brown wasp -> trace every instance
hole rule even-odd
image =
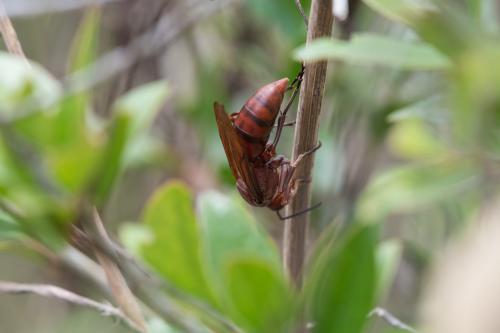
[[[292,162],[283,155],[276,155],[276,148],[285,124],[286,115],[299,89],[302,80],[304,68],[289,87],[287,77],[261,87],[253,96],[249,98],[239,112],[232,113],[229,117],[222,104],[214,102],[214,110],[219,133],[229,164],[236,181],[237,188],[244,199],[251,205],[261,207],[268,207],[276,212],[281,220],[296,216],[316,207],[317,205],[292,215],[283,217],[279,212],[296,193],[298,183],[309,181],[294,177],[296,167],[304,157],[311,154],[320,148],[320,143],[312,149],[298,156],[296,160]],[[280,111],[285,92],[293,88],[293,93],[284,109]],[[277,127],[273,142],[268,142],[273,127]]]

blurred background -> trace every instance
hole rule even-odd
[[[216,190],[235,197],[234,181],[221,145],[212,111],[213,101],[223,102],[228,112],[237,112],[258,87],[283,77],[294,78],[300,68],[300,59],[329,59],[329,66],[320,125],[320,139],[324,145],[315,155],[312,203],[322,201],[322,206],[312,212],[308,249],[328,227],[363,220],[380,225],[380,241],[389,241],[388,252],[392,259],[388,287],[378,303],[402,320],[416,326],[424,325],[429,332],[433,332],[498,332],[498,321],[493,315],[479,322],[494,322],[482,330],[455,330],[435,322],[446,319],[435,314],[451,304],[444,301],[470,284],[482,285],[481,276],[472,275],[448,291],[442,289],[462,273],[480,271],[483,259],[495,267],[500,265],[483,253],[498,253],[497,238],[477,242],[473,229],[500,222],[498,199],[500,128],[500,6],[495,0],[417,1],[348,0],[336,12],[333,34],[339,44],[304,48],[306,28],[293,0],[94,0],[2,0],[7,13],[11,17],[27,57],[43,66],[53,77],[76,90],[85,91],[95,117],[111,120],[114,101],[144,83],[166,80],[167,96],[153,122],[148,136],[141,137],[126,157],[126,167],[101,207],[109,233],[124,236],[123,226],[140,221],[146,201],[160,185],[171,179],[183,181],[195,196],[208,190]],[[95,313],[35,295],[0,295],[0,332],[78,332],[122,332],[124,328]],[[21,245],[0,241],[0,280],[54,284],[97,299],[102,296],[89,281],[55,261],[51,262]],[[283,225],[269,209],[247,208],[280,247]],[[497,278],[490,289],[470,291],[469,306],[448,311],[451,318],[461,318],[483,300],[476,296],[499,287]],[[403,332],[374,317],[366,327],[365,332]],[[293,141],[293,128],[285,128],[278,151],[290,157]],[[94,10],[95,38],[86,41],[82,23]],[[87,45],[92,54],[78,66],[77,39],[81,45]],[[69,74],[91,64],[97,69],[80,77]],[[478,255],[466,263],[459,261],[474,252]],[[472,245],[486,243],[491,245],[480,251]],[[301,2],[307,13],[311,1]],[[69,161],[61,170],[72,170]],[[451,303],[466,302],[457,296]],[[293,107],[289,119],[296,117]],[[449,251],[449,243],[458,248]]]

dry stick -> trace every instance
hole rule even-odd
[[[96,247],[94,247],[94,252],[99,263],[102,267],[106,275],[107,280],[113,295],[116,301],[125,314],[141,329],[141,332],[147,332],[146,323],[139,305],[135,297],[130,290],[124,277],[116,263],[109,257]],[[86,217],[82,223],[85,231],[90,234],[97,233],[102,237],[109,238],[95,207],[92,212],[88,212],[85,217]]]
[[[317,145],[318,135],[319,118],[324,88],[327,65],[326,61],[307,64],[300,94],[296,128],[294,138],[293,159]],[[284,268],[290,278],[295,282],[296,286],[300,287],[302,280],[302,271],[305,254],[305,243],[309,214],[305,213],[285,221],[283,252]],[[331,35],[333,20],[331,6],[332,0],[313,0],[310,15],[307,39],[307,43],[318,37]],[[310,206],[311,190],[310,182],[300,182],[298,186],[298,191],[291,203],[287,207],[286,215],[290,215],[296,212],[304,210]],[[305,157],[297,168],[295,176],[299,179],[311,179],[314,155]]]
[[[118,303],[122,308],[125,314],[130,317],[130,320],[134,322],[135,326],[139,328],[140,332],[147,332],[145,320],[141,312],[138,304],[128,287],[125,280],[118,267],[114,262],[96,249],[96,255],[106,274],[108,282],[111,288],[113,295]],[[2,3],[0,1],[0,31],[3,37],[9,52],[17,55],[28,61],[23,51],[14,28],[9,18],[6,13]],[[97,220],[94,224],[98,225]]]
[[[137,332],[142,332],[142,330],[138,327],[118,309],[108,304],[101,303],[79,295],[67,290],[56,286],[43,284],[33,284],[17,283],[4,281],[0,281],[0,293],[20,294],[27,293],[37,294],[39,296],[55,298],[61,300],[80,306],[90,308],[97,311],[102,315],[116,318],[128,325],[133,330]]]
[[[176,293],[171,286],[165,284],[165,281],[153,281],[154,277],[150,273],[145,267],[141,267],[139,263],[135,262],[125,250],[111,240],[105,231],[102,223],[96,222],[100,224],[99,230],[90,231],[91,240],[95,247],[119,264],[120,268],[131,284],[135,286],[134,290],[141,300],[154,311],[171,323],[180,328],[186,332],[205,332],[198,324],[195,319],[191,318],[187,320],[184,319],[185,314],[182,310],[170,302],[170,299],[163,296],[158,290],[169,290],[172,294],[180,299],[184,302],[193,306],[199,311],[207,312],[214,319],[219,322],[224,331],[235,332],[242,332],[239,328],[209,307],[186,294]],[[154,289],[148,287],[154,282]]]
[[[295,3],[298,10],[300,14],[304,20],[306,27],[308,27],[308,20],[304,10],[301,3],[301,0],[295,0]]]
[[[13,54],[17,55],[21,57],[27,61],[13,25],[6,12],[2,1],[0,1],[0,32],[4,41],[8,51]]]

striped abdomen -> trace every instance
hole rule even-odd
[[[235,127],[241,139],[240,141],[249,157],[253,159],[260,155],[264,150],[275,121],[280,109],[288,83],[288,78],[283,79],[273,82],[262,87],[251,97],[247,101],[240,111],[233,117]]]

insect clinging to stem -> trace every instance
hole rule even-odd
[[[249,98],[239,112],[235,112],[230,115],[226,113],[222,104],[214,102],[214,111],[220,137],[231,169],[236,181],[237,188],[244,199],[251,205],[261,207],[267,207],[277,212],[280,219],[284,220],[306,212],[318,206],[316,205],[297,213],[284,217],[279,212],[290,200],[296,193],[298,184],[310,180],[295,178],[294,174],[298,164],[307,156],[313,153],[320,148],[321,142],[313,148],[299,155],[295,161],[291,161],[284,156],[276,154],[276,148],[285,125],[286,115],[299,90],[304,71],[304,66],[294,80],[288,87],[288,78],[284,78],[261,87],[254,95]],[[280,111],[285,92],[293,89],[292,95],[283,110]],[[273,141],[268,142],[273,127],[277,127]]]

